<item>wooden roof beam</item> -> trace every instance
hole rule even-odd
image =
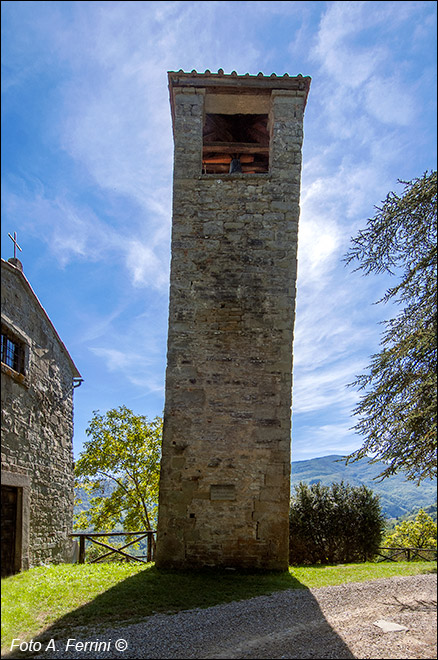
[[[203,146],[203,153],[206,154],[210,153],[231,154],[262,154],[269,155],[269,147],[254,143],[223,142],[206,142]]]

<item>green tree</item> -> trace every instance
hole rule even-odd
[[[405,471],[407,479],[420,480],[437,475],[436,450],[436,389],[437,353],[436,347],[437,207],[437,171],[404,183],[404,191],[400,196],[391,192],[363,231],[359,232],[345,258],[346,263],[359,262],[357,269],[365,274],[385,272],[396,277],[397,281],[378,302],[393,302],[401,311],[385,323],[380,352],[372,356],[368,373],[357,377],[353,384],[363,393],[354,413],[359,419],[354,429],[365,438],[362,447],[348,457],[346,462],[368,456],[375,460],[382,460],[388,465],[380,475],[383,479],[400,470]]]
[[[383,540],[383,545],[387,547],[404,547],[427,548],[437,548],[437,525],[429,515],[421,508],[414,520],[404,521],[397,525],[392,532]]]
[[[319,563],[332,563],[362,561],[372,558],[380,544],[384,527],[384,520],[381,510],[378,496],[365,486],[354,487],[343,483],[333,483],[330,487],[317,483],[310,486],[301,481],[295,488],[295,492],[291,499],[289,522],[289,540],[290,564]]]
[[[136,415],[124,405],[103,415],[96,410],[86,432],[91,439],[84,443],[84,448],[75,466],[76,485],[79,490],[84,489],[89,495],[91,507],[87,510],[82,511],[76,516],[75,528],[100,531],[112,531],[119,525],[126,531],[151,530],[157,508],[161,448],[162,420],[159,416],[150,422],[145,416]]]

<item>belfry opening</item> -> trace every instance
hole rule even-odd
[[[203,173],[233,173],[231,166],[232,160],[238,160],[240,164],[239,171],[245,173],[269,172],[269,145],[268,114],[217,114],[211,113],[206,115],[203,131]]]

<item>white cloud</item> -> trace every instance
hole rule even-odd
[[[320,61],[322,69],[344,87],[355,89],[361,85],[371,76],[385,56],[385,50],[380,46],[362,48],[352,41],[352,38],[375,21],[374,14],[365,7],[365,2],[342,2],[332,2],[320,23],[317,42],[313,52],[315,58]]]
[[[338,153],[335,157],[332,149],[328,148],[308,160],[304,166],[301,197],[301,207],[298,244],[298,282],[307,287],[312,286],[320,290],[323,284],[328,284],[348,247],[351,236],[356,232],[358,225],[363,227],[375,204],[381,201],[380,194],[385,196],[390,182],[383,176],[373,158],[373,154],[366,159],[354,162],[348,154]],[[380,152],[376,151],[376,158]]]
[[[337,255],[337,250],[339,246],[339,230],[335,224],[328,219],[326,223],[320,218],[306,218],[304,213],[300,224],[299,235],[299,251],[298,255],[299,271],[299,277],[309,285],[310,282],[318,282],[330,269]]]
[[[104,362],[107,370],[111,373],[116,374],[137,387],[143,388],[143,396],[148,393],[164,393],[164,378],[159,378],[165,374],[156,373],[153,362],[146,356],[142,353],[136,352],[131,352],[128,347],[121,350],[111,348],[96,347],[89,350]]]
[[[319,63],[323,78],[319,88],[321,104],[333,133],[344,139],[351,138],[361,141],[363,135],[373,138],[373,128],[369,118],[393,125],[407,126],[412,124],[416,116],[416,93],[415,85],[405,66],[406,53],[397,53],[397,45],[393,38],[398,26],[408,21],[415,26],[416,22],[416,3],[394,3],[346,2],[331,2],[321,20],[315,45],[312,50],[312,58]],[[371,30],[375,33],[374,39],[361,37]],[[388,31],[388,23],[392,29]]]
[[[169,222],[162,221],[166,210],[159,204],[152,201],[156,215],[156,221],[137,228],[136,232],[140,237],[143,233],[147,238],[131,238],[132,229],[123,224],[119,227],[113,227],[99,217],[86,205],[75,205],[68,197],[51,199],[45,197],[42,186],[40,191],[33,195],[31,190],[23,188],[22,195],[15,194],[5,186],[4,195],[5,214],[15,219],[28,236],[33,236],[46,244],[51,255],[63,269],[74,260],[93,262],[104,261],[111,259],[115,262],[124,261],[134,287],[152,287],[166,292],[168,285],[168,247],[170,243],[169,233],[170,229]]]
[[[137,240],[128,240],[126,247],[126,265],[131,274],[134,286],[144,286],[149,285],[161,289],[167,289],[168,285],[169,273],[163,259],[158,258],[151,247]]]
[[[149,393],[158,393],[162,395],[164,391],[164,363],[163,326],[166,322],[166,316],[162,307],[158,310],[151,306],[142,314],[132,317],[132,308],[127,310],[123,318],[118,319],[118,323],[113,325],[110,332],[97,338],[100,345],[90,345],[89,340],[85,342],[93,355],[103,362],[106,370],[114,374],[122,381],[126,381],[139,388],[144,396]]]
[[[405,126],[411,124],[415,117],[415,107],[413,95],[394,77],[389,78],[385,77],[380,77],[368,81],[365,87],[366,106],[369,113],[383,123]]]
[[[362,362],[352,363],[351,359],[345,359],[335,366],[328,361],[324,366],[317,368],[310,362],[307,369],[297,369],[294,376],[293,401],[293,411],[298,414],[324,410],[326,408],[341,407],[344,415],[346,411],[351,410],[357,400],[357,393],[346,385],[354,379],[356,372],[363,367]],[[317,346],[314,353],[319,353]]]
[[[111,372],[123,370],[124,371],[128,369],[137,362],[140,356],[133,354],[128,355],[125,351],[123,351],[111,348],[90,348],[91,352],[104,360],[106,364],[107,369]]]
[[[4,197],[5,213],[16,220],[29,236],[33,236],[47,244],[51,254],[63,268],[73,258],[87,259],[91,261],[96,261],[111,242],[111,236],[93,211],[88,207],[79,208],[68,202],[66,198],[57,197],[50,199],[44,196],[43,186],[39,185],[39,191],[33,192],[27,188],[23,180],[21,196],[11,191],[6,184],[4,188]]]

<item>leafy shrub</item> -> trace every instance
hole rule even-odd
[[[414,520],[404,521],[394,527],[392,533],[388,534],[384,540],[383,545],[389,547],[407,547],[436,549],[437,545],[437,525],[430,516],[421,508],[417,514]]]
[[[327,486],[317,483],[310,485],[300,482],[295,488],[291,501],[289,524],[289,534],[290,538],[289,559],[291,564],[346,563],[370,560],[374,555],[381,542],[384,528],[384,521],[378,497],[366,486],[353,487],[342,482]]]

